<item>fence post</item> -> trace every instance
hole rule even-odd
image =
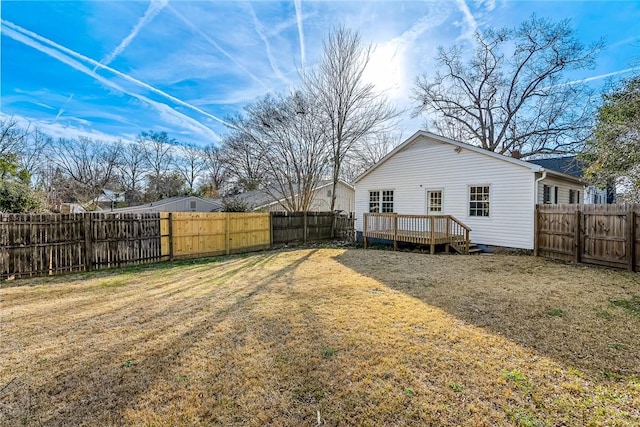
[[[274,213],[272,212],[270,212],[269,216],[269,220],[270,238],[270,249],[273,249],[273,221]]]
[[[90,272],[93,268],[93,250],[92,231],[93,231],[91,213],[85,213],[83,218],[84,222],[85,244],[85,270]]]
[[[628,270],[633,271],[635,270],[635,213],[633,205],[629,205],[629,210],[626,215],[627,227],[626,245],[627,244],[626,252],[628,264]]]
[[[226,255],[230,255],[230,245],[231,247],[230,240],[230,213],[225,213],[225,247]]]
[[[308,235],[308,224],[307,211],[304,211],[303,214],[303,243],[305,244],[307,243]]]
[[[169,260],[172,261],[174,260],[174,239],[173,234],[174,236],[173,229],[173,213],[169,211],[168,217],[168,221],[169,243]]]
[[[582,233],[581,234],[582,224],[582,213],[578,205],[576,208],[575,216],[574,220],[575,224],[574,237],[575,241],[574,242],[574,263],[579,264],[581,261],[581,257],[583,249],[581,242],[582,241],[581,237]]]
[[[363,213],[363,246],[365,250],[367,247],[367,223],[368,215],[367,213]]]

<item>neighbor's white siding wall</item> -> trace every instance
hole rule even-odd
[[[354,212],[355,206],[355,190],[341,182],[339,182],[336,191],[336,197],[335,210],[341,210],[347,212],[347,213]],[[332,184],[321,188],[315,191],[314,197],[311,208],[312,211],[329,211],[331,204],[331,196]]]
[[[530,169],[465,149],[458,153],[452,145],[420,138],[392,157],[369,174],[356,183],[356,226],[358,231],[362,231],[364,212],[368,212],[369,190],[394,190],[394,212],[405,214],[426,214],[426,191],[432,189],[443,189],[443,214],[453,215],[472,229],[471,242],[508,247],[533,249],[534,194],[535,175]],[[469,217],[469,186],[490,185],[490,217]]]
[[[549,177],[549,176],[538,183],[537,203],[542,204],[544,201],[543,189],[545,184],[552,187],[552,203],[559,204],[569,204],[569,190],[576,190],[580,191],[580,204],[584,204],[585,196],[585,188],[582,184],[576,183],[556,177]],[[554,192],[553,187],[558,186],[558,200],[554,202],[553,197]]]
[[[335,210],[342,210],[346,212],[354,212],[355,206],[355,190],[339,181],[336,192],[337,194]],[[331,193],[332,185],[327,185],[315,190],[313,200],[310,207],[310,211],[329,211],[331,204]],[[268,211],[283,211],[284,209],[282,205],[276,202],[267,206],[261,210]]]

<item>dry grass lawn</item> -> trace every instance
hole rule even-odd
[[[0,425],[178,426],[243,425],[309,426],[318,425],[397,426],[410,425],[475,426],[640,425],[640,280],[638,274],[559,264],[531,257],[500,256],[438,256],[370,250],[302,249],[192,262],[169,263],[124,270],[8,282],[0,290]]]

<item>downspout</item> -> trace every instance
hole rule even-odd
[[[535,180],[534,197],[534,206],[539,203],[538,202],[539,184],[539,183],[547,177],[547,172],[546,170],[542,169],[542,176],[539,178]]]

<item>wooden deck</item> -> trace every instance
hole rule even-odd
[[[452,216],[448,215],[404,215],[393,213],[364,213],[363,238],[365,250],[367,246],[367,239],[382,239],[392,241],[395,251],[398,242],[412,243],[430,246],[430,253],[435,254],[435,245],[445,245],[447,252],[450,247],[462,254],[469,254],[469,238],[470,228]]]

